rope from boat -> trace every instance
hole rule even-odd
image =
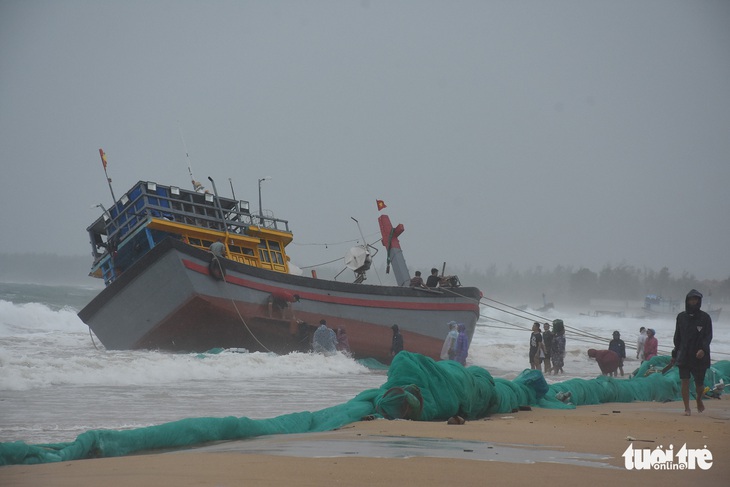
[[[504,313],[512,315],[518,318],[534,322],[536,317],[543,322],[550,323],[552,320],[517,308],[493,299],[484,297],[479,300],[466,297],[448,288],[438,288],[443,292],[450,293],[461,298],[465,298],[477,303]],[[565,329],[571,331],[571,340],[582,343],[593,344],[605,344],[610,343],[610,339],[601,336],[586,332],[578,328],[573,327],[564,324]],[[490,328],[499,329],[515,329],[529,331],[531,327],[521,325],[502,320],[485,315],[480,312],[478,316],[487,320],[507,325],[506,327],[500,326],[484,325]],[[661,346],[658,349],[668,356],[673,348]],[[712,355],[730,356],[730,353],[713,351]],[[637,350],[634,343],[625,345],[627,349]],[[530,316],[531,317],[524,316],[508,310],[511,309]],[[495,303],[507,309],[501,308],[488,303],[487,300]]]
[[[342,260],[341,256],[340,258],[335,259],[330,261],[318,264],[307,266],[303,266],[299,268],[303,269],[306,269],[318,267],[330,264]]]
[[[254,340],[265,350],[270,353],[274,353],[263,344],[250,329],[247,324],[236,304],[235,300],[230,296],[231,295],[227,296],[230,300],[243,325]],[[226,277],[219,259],[214,254],[213,258],[218,266],[221,273],[222,279],[225,284],[228,284],[226,278]],[[228,294],[226,290],[226,294]]]
[[[91,327],[89,327],[89,332],[92,343],[97,351],[99,350],[99,349],[96,344],[92,334]]]
[[[303,270],[308,269],[319,267],[337,262],[344,259],[341,257],[336,259],[318,264],[311,265],[305,266],[298,267]],[[378,280],[382,285],[382,282],[376,268],[373,268],[374,271]],[[371,246],[379,240],[374,240],[371,245],[366,242],[365,243],[366,246]],[[318,244],[299,244],[302,245],[320,245]],[[356,242],[360,240],[355,240]]]
[[[610,343],[611,339],[602,336],[589,333],[577,328],[564,324],[565,329],[573,332],[576,336],[570,337],[577,341],[581,341],[591,343],[595,341],[599,343]],[[506,304],[490,298],[482,298],[482,300],[488,300],[508,308],[513,309],[531,317],[537,318],[543,322],[552,322],[548,318],[516,308]],[[480,303],[502,312],[514,315],[526,320],[535,321],[531,318],[520,316],[516,314],[485,303]]]

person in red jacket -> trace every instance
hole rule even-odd
[[[602,350],[588,349],[588,356],[596,360],[603,375],[610,375],[615,373],[619,367],[620,357],[614,351],[608,350]]]
[[[649,360],[658,354],[658,341],[655,336],[655,330],[650,328],[647,331],[647,337],[645,341],[644,348],[644,359]]]

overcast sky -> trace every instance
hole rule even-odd
[[[81,255],[91,252],[85,229],[101,212],[92,205],[112,203],[97,149],[105,149],[117,198],[139,179],[190,187],[182,133],[196,180],[215,179],[220,193],[230,196],[230,177],[237,196],[258,210],[258,178],[273,178],[262,183],[263,207],[288,220],[296,241],[288,249],[294,263],[302,267],[340,258],[360,235],[351,217],[358,219],[369,243],[378,238],[376,198],[384,200],[392,221],[406,226],[401,242],[409,267],[427,272],[430,266],[528,268],[632,266],[719,279],[730,278],[730,2],[721,0],[531,1],[68,1],[0,0],[0,224],[0,252],[36,252]]]

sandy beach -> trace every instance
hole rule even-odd
[[[615,403],[580,407],[574,410],[532,409],[454,425],[443,422],[425,422],[376,420],[360,422],[326,433],[272,436],[209,445],[191,450],[27,466],[0,467],[0,484],[4,486],[134,486],[343,485],[391,484],[410,485],[526,485],[532,482],[565,482],[569,484],[587,479],[594,485],[634,485],[657,481],[664,486],[701,482],[705,485],[725,485],[730,475],[730,400],[706,400],[706,412],[685,418],[681,402],[661,403]],[[672,449],[675,454],[685,443],[687,450],[707,449],[712,455],[712,467],[681,470],[639,470],[626,468],[623,454],[630,445],[635,449]]]

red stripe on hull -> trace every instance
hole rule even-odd
[[[354,306],[393,309],[404,309],[438,311],[469,311],[479,313],[479,304],[459,303],[431,303],[422,301],[416,302],[409,302],[354,298],[333,296],[295,290],[268,285],[241,278],[235,276],[227,275],[225,281],[229,283],[269,293],[281,292],[296,293],[302,298],[308,300]],[[188,260],[183,259],[184,266],[193,271],[208,275],[210,274],[208,267]]]

